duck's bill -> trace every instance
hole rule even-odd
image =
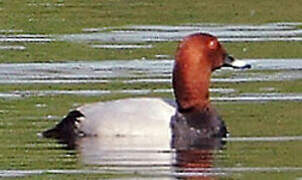
[[[226,67],[230,67],[240,69],[247,69],[251,68],[251,65],[245,62],[246,61],[238,60],[235,59],[231,56],[229,55],[228,54],[224,60],[224,65],[222,66]]]

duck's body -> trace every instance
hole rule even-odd
[[[153,137],[164,137],[172,141],[172,146],[183,146],[197,144],[200,139],[218,137],[225,137],[227,132],[224,123],[210,103],[209,96],[209,88],[211,72],[225,65],[230,66],[235,66],[241,68],[250,67],[243,63],[238,63],[231,57],[226,52],[215,37],[207,34],[195,34],[185,38],[180,44],[177,50],[173,72],[173,86],[176,102],[172,103],[169,101],[158,98],[133,98],[104,102],[95,103],[82,106],[71,112],[54,128],[42,133],[46,137],[55,137],[69,143],[82,136],[115,137],[128,137],[132,136]]]
[[[170,125],[169,125],[171,117],[175,114],[175,108],[169,104],[164,100],[159,98],[127,98],[129,99],[124,99],[106,102],[102,102],[91,104],[85,105],[77,109],[80,112],[85,115],[89,115],[89,118],[80,118],[83,120],[79,122],[80,129],[87,135],[108,136],[121,136],[119,137],[128,136],[170,136]]]

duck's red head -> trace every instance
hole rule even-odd
[[[209,88],[211,72],[223,66],[229,66],[237,68],[248,68],[251,66],[246,64],[241,61],[239,62],[227,54],[226,50],[223,47],[219,42],[216,37],[208,34],[198,33],[185,37],[179,45],[176,54],[174,67],[173,74],[173,84],[174,92],[178,106],[179,110],[184,110],[192,108],[204,108],[209,102]]]

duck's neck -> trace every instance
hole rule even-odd
[[[178,111],[188,111],[193,109],[197,109],[201,110],[205,108],[209,105],[210,100],[209,99],[210,94],[209,93],[211,70],[208,68],[203,67],[203,65],[188,66],[182,63],[176,62],[174,67],[173,74],[173,83],[174,93],[178,107]],[[190,66],[190,69],[185,68]]]

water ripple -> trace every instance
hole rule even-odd
[[[237,42],[260,41],[302,41],[302,30],[297,27],[302,23],[271,23],[273,24],[253,25],[238,25],[216,24],[197,24],[173,26],[147,25],[138,25],[119,27],[99,28],[83,29],[83,34],[69,34],[58,36],[59,39],[67,41],[97,41],[114,43],[129,42],[150,42],[173,41],[177,41],[190,34],[201,32],[213,34],[218,37],[221,42]]]
[[[122,60],[117,61],[87,62],[52,63],[32,63],[0,64],[0,83],[5,84],[18,83],[22,84],[27,83],[107,83],[116,81],[116,78],[124,78],[118,82],[129,83],[170,83],[173,65],[173,60],[132,60],[128,61]],[[283,70],[280,72],[270,73],[253,72],[236,70],[232,70],[233,74],[231,77],[220,78],[218,77],[212,79],[213,82],[234,82],[257,81],[275,81],[297,79],[302,79],[302,74],[297,71],[302,69],[302,59],[246,59],[244,60],[253,65],[253,70]],[[229,72],[227,67],[226,68],[214,73],[224,77]]]
[[[0,177],[18,177],[34,175],[39,175],[47,173],[48,174],[74,174],[72,175],[81,174],[100,174],[113,173],[117,174],[130,173],[136,174],[136,176],[144,175],[145,176],[167,177],[170,177],[172,179],[179,177],[190,177],[211,176],[224,176],[229,174],[227,173],[247,173],[245,172],[262,173],[264,172],[269,173],[273,173],[294,172],[298,172],[302,171],[302,167],[233,167],[211,168],[204,168],[194,169],[195,172],[175,172],[173,173],[165,171],[153,172],[155,171],[147,171],[140,173],[133,169],[129,172],[129,168],[121,169],[117,173],[116,168],[112,168],[108,167],[108,169],[85,169],[87,170],[79,169],[75,169],[71,170],[65,169],[60,169],[38,170],[0,170]]]

